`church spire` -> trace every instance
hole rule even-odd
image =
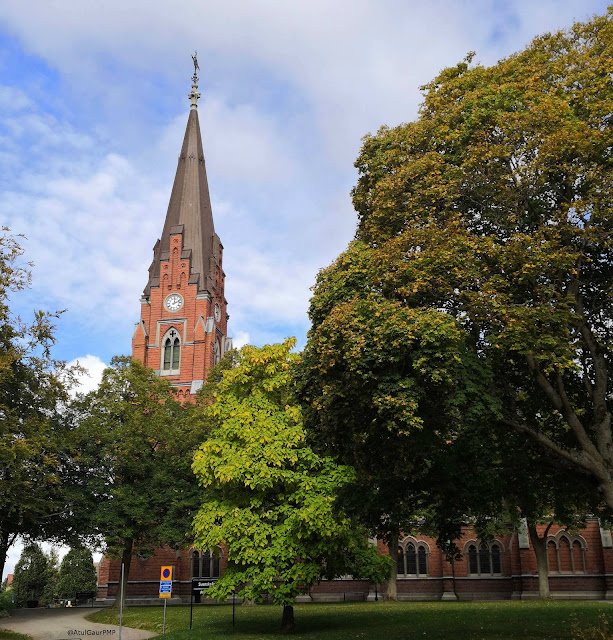
[[[215,233],[197,107],[197,101],[199,97],[197,72],[199,69],[196,52],[192,57],[194,65],[194,73],[192,77],[192,90],[188,97],[191,103],[187,124],[162,234],[154,248],[154,256],[149,272],[149,279],[144,291],[145,298],[149,298],[151,287],[160,287],[160,261],[168,260],[170,248],[170,235],[180,227],[183,234],[183,254],[192,258],[188,280],[189,284],[197,284],[199,292],[210,291],[215,284],[215,269],[219,260],[218,249],[220,242]]]

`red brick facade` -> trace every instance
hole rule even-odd
[[[501,536],[489,544],[498,544],[500,549],[500,573],[492,566],[478,574],[471,572],[467,548],[474,543],[479,544],[471,530],[467,527],[457,545],[464,553],[462,559],[451,564],[436,546],[434,539],[419,534],[405,538],[400,544],[422,545],[427,549],[425,575],[397,575],[398,600],[480,600],[533,599],[538,597],[538,582],[535,557],[527,539],[517,534]],[[550,546],[558,553],[551,557],[549,582],[552,598],[613,599],[613,547],[609,531],[601,530],[597,519],[591,519],[582,531],[569,533],[555,525],[549,535]],[[147,559],[133,558],[129,579],[128,598],[134,602],[157,600],[161,565],[174,565],[173,596],[189,602],[192,565],[189,549],[178,553],[169,548],[157,549],[154,557]],[[374,585],[348,578],[321,582],[311,589],[310,595],[300,599],[316,601],[370,600],[385,598],[387,584]],[[99,598],[114,599],[117,592],[120,568],[118,562],[105,559],[101,562],[98,593]],[[574,572],[570,562],[573,540],[579,544],[575,544]],[[221,574],[225,568],[225,558],[222,550],[220,564]],[[388,554],[387,548],[379,541],[379,553]]]
[[[222,268],[223,246],[217,240],[213,255],[215,280],[211,291],[203,293],[198,291],[198,285],[189,283],[191,260],[189,248],[184,247],[183,232],[180,227],[170,237],[170,254],[167,259],[160,259],[160,286],[151,288],[149,297],[141,299],[141,321],[136,325],[132,342],[133,357],[138,359],[146,366],[158,371],[177,387],[177,396],[188,401],[197,388],[193,386],[194,381],[202,382],[215,362],[216,341],[220,356],[226,350],[227,322],[226,302],[224,295],[224,283],[225,275]],[[180,354],[179,371],[164,371],[163,354],[164,340],[174,330],[178,334],[180,342]],[[168,295],[179,294],[184,302],[177,311],[170,311],[165,305]]]

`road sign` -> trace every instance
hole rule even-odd
[[[216,584],[215,580],[204,578],[192,578],[192,594],[195,595],[199,594],[208,589]]]
[[[170,598],[172,590],[172,566],[161,566],[161,572],[159,594],[159,598]]]

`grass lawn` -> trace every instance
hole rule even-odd
[[[0,640],[32,640],[30,636],[18,633],[3,629],[0,629]]]
[[[566,601],[532,602],[508,602],[450,602],[309,604],[295,606],[297,631],[293,638],[308,640],[399,640],[420,639],[473,640],[490,639],[553,640],[571,638],[571,614],[575,615],[583,628],[600,625],[600,613],[605,613],[613,626],[613,606],[606,603]],[[236,627],[232,628],[232,607],[222,605],[213,605],[194,607],[194,630],[189,631],[189,606],[167,607],[166,640],[214,640],[218,639],[255,640],[280,635],[281,608],[272,605],[236,606]],[[162,633],[162,607],[131,607],[124,612],[124,625]],[[106,609],[87,617],[91,621],[118,624],[118,612]]]

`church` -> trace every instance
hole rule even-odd
[[[191,104],[168,208],[161,235],[153,249],[153,256],[142,298],[140,320],[136,323],[132,340],[132,356],[173,384],[180,400],[190,402],[201,387],[210,369],[233,344],[227,333],[228,313],[224,290],[223,247],[214,227],[198,113],[198,79],[195,71],[189,96]],[[461,561],[449,563],[432,538],[418,534],[400,539],[397,566],[397,591],[399,600],[427,600],[528,599],[538,597],[538,578],[535,557],[526,531],[482,543],[467,527],[457,543],[463,554]],[[548,535],[549,586],[553,598],[613,599],[613,543],[610,530],[603,529],[595,518],[588,521],[585,529],[574,533],[553,525]],[[173,566],[171,603],[190,602],[193,578],[213,580],[223,573],[225,562],[223,548],[202,553],[192,549],[176,550],[168,548],[157,549],[151,558],[133,557],[128,578],[127,602],[134,604],[158,604],[161,567]],[[338,580],[322,581],[299,600],[306,601],[378,600],[384,597],[386,586],[357,581],[349,576]],[[97,595],[99,601],[112,602],[117,597],[121,562],[104,557],[100,564]],[[378,542],[380,553],[388,553],[386,546]]]

